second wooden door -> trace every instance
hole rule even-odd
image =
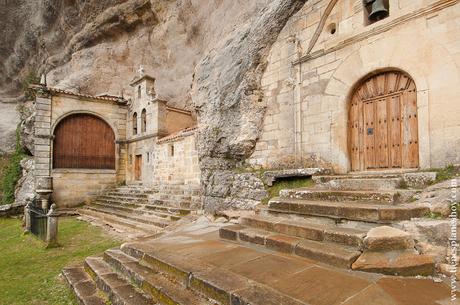
[[[399,168],[415,168],[419,166],[418,127],[416,89],[414,81],[404,73],[392,71],[379,74],[366,79],[357,89],[352,98],[349,116],[349,145],[351,160],[351,167],[353,171]]]

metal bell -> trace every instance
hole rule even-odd
[[[369,19],[373,21],[377,21],[385,18],[389,16],[389,12],[385,5],[384,4],[383,0],[374,0],[374,1],[370,3],[367,4],[371,4],[371,11],[369,15]]]

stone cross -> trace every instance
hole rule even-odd
[[[140,65],[138,71],[139,77],[145,76],[144,75],[145,71],[142,65]]]

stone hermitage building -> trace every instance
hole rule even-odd
[[[289,157],[298,158],[314,155],[328,163],[339,173],[368,170],[420,168],[425,169],[460,163],[460,126],[459,122],[460,106],[458,99],[460,92],[458,19],[460,12],[458,1],[385,0],[384,4],[389,13],[387,18],[377,21],[370,21],[361,1],[308,1],[300,11],[291,18],[271,50],[262,80],[264,99],[267,109],[263,124],[263,131],[249,162],[255,165],[267,166],[283,163],[283,158]]]
[[[35,132],[36,166],[35,173],[36,177],[52,177],[53,185],[52,201],[57,203],[58,207],[72,207],[78,205],[109,187],[122,183],[141,184],[146,188],[165,187],[169,184],[182,185],[192,193],[199,189],[199,171],[197,154],[195,148],[195,138],[196,122],[189,111],[167,106],[165,101],[156,96],[154,88],[155,79],[141,72],[131,83],[134,93],[132,99],[128,101],[122,98],[108,95],[92,96],[74,93],[64,90],[46,87],[46,85],[34,86],[37,90]]]

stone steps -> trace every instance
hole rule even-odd
[[[174,214],[176,215],[185,216],[190,214],[195,211],[193,209],[189,209],[183,208],[173,207],[161,205],[148,204],[144,206],[147,209],[157,211],[161,211]]]
[[[191,203],[190,201],[186,201],[166,200],[162,200],[154,199],[156,200],[151,200],[149,201],[149,205],[160,206],[164,206],[182,209],[190,209],[191,205]]]
[[[84,216],[89,217],[105,224],[124,231],[129,231],[137,233],[148,234],[154,234],[160,232],[163,228],[156,226],[152,225],[148,225],[144,223],[141,223],[124,218],[121,218],[117,216],[88,209],[79,209],[79,214]]]
[[[142,243],[129,243],[122,245],[121,250],[128,255],[137,258],[141,264],[156,272],[163,274],[169,279],[181,285],[183,290],[190,290],[206,299],[214,300],[214,302],[202,304],[229,305],[241,305],[245,304],[258,305],[280,304],[291,305],[307,305],[287,295],[281,293],[266,285],[258,282],[252,281],[245,277],[228,270],[207,264],[198,259],[181,257],[170,253],[165,253]],[[189,305],[180,303],[180,305]]]
[[[138,287],[157,301],[162,304],[206,305],[216,304],[215,303],[200,296],[189,289],[186,289],[179,283],[169,280],[160,273],[146,266],[141,265],[138,260],[126,254],[120,250],[109,250],[104,253],[104,260],[114,269],[128,279]]]
[[[334,178],[323,176],[312,177],[316,184],[316,188],[321,189],[338,190],[342,190],[377,191],[394,190],[399,188],[403,180],[399,177],[389,178],[352,178],[348,177],[344,178],[334,177]]]
[[[85,261],[85,269],[96,284],[97,288],[106,294],[112,305],[153,305],[158,303],[145,293],[139,291],[125,279],[114,271],[107,262],[106,262],[100,257],[88,257]]]
[[[89,205],[86,208],[97,212],[104,213],[111,215],[114,215],[118,217],[123,218],[140,223],[149,224],[147,225],[152,225],[163,228],[169,225],[171,222],[159,217],[153,217],[153,215],[149,215],[148,217],[144,217],[124,212],[112,207],[101,207]]]
[[[241,217],[240,222],[241,225],[255,229],[263,230],[276,233],[317,241],[322,241],[342,244],[343,245],[361,248],[367,231],[358,229],[311,223],[307,221],[303,221],[288,219],[281,217],[271,217],[256,215],[255,216]]]
[[[323,190],[312,188],[299,188],[297,189],[285,189],[280,191],[280,197],[296,199],[326,201],[343,202],[343,201],[367,203],[394,204],[404,202],[417,193],[415,192],[417,191],[405,190],[367,191],[353,190]]]
[[[130,207],[123,205],[119,204],[107,203],[96,201],[91,204],[91,205],[103,208],[108,208],[117,210],[129,213],[136,215],[151,215],[156,218],[162,218],[168,220],[175,221],[180,219],[181,217],[173,214],[167,213],[163,213],[153,210],[145,209],[145,205],[139,205],[135,207]]]
[[[382,223],[388,223],[422,217],[429,213],[429,207],[417,205],[409,203],[397,205],[381,204],[365,204],[353,202],[317,201],[312,201],[300,199],[295,199],[276,197],[269,201],[267,212],[277,215],[289,214],[302,215],[325,217],[340,220],[351,220],[367,222]]]
[[[77,300],[78,304],[85,305],[106,305],[109,301],[102,297],[101,298],[102,292],[97,288],[96,284],[90,276],[86,272],[82,266],[78,266],[80,267],[65,268],[62,272],[63,277],[73,292]]]
[[[249,228],[241,225],[233,225],[224,227],[219,230],[219,234],[221,238],[233,241],[247,243],[259,246],[263,246],[268,249],[315,260],[339,267],[349,269],[353,263],[361,255],[361,251],[356,247],[342,245],[334,242],[318,241],[297,237],[290,235],[276,233],[265,230]]]
[[[147,197],[141,197],[122,195],[111,195],[105,194],[99,197],[99,198],[107,200],[119,200],[127,202],[145,202],[148,200]]]

